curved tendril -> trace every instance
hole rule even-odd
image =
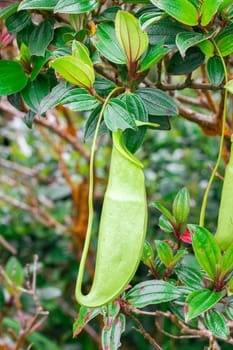
[[[201,208],[199,224],[200,226],[204,226],[205,220],[205,215],[208,197],[214,178],[219,166],[221,160],[223,147],[224,143],[224,136],[226,123],[227,107],[227,102],[228,92],[225,88],[224,97],[224,103],[222,117],[222,125],[221,136],[220,140],[218,157],[214,168],[212,172],[207,186],[204,195]],[[226,83],[228,82],[228,78],[227,69],[224,59],[214,39],[212,41],[221,60],[223,65],[224,70],[225,82]]]

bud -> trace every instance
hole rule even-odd
[[[189,213],[190,207],[190,198],[188,190],[185,187],[181,189],[176,196],[173,203],[173,214],[175,218],[177,223],[180,224],[185,223],[187,219]]]

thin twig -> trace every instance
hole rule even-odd
[[[0,235],[0,244],[14,255],[17,254],[17,251],[15,247],[14,247],[8,242],[4,239],[2,235]]]
[[[134,316],[131,313],[124,310],[124,313],[135,323],[136,323],[138,328],[137,329],[143,336],[154,348],[154,349],[159,350],[163,350],[153,337],[146,331],[140,321]]]

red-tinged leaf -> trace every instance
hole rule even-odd
[[[99,308],[88,308],[84,306],[81,306],[76,320],[75,321],[73,325],[73,337],[75,337],[82,331],[85,326],[90,320],[94,318],[101,313],[101,309]]]
[[[186,229],[184,233],[181,235],[180,234],[180,239],[184,242],[188,244],[192,244],[192,237],[191,233],[189,229]]]
[[[158,304],[164,302],[170,301],[178,298],[181,296],[181,292],[173,285],[167,282],[158,280],[152,280],[144,282],[138,284],[129,291],[126,296],[127,301],[134,307],[141,308],[151,304]]]
[[[221,265],[222,259],[221,252],[218,246],[210,232],[204,228],[199,226],[189,225],[189,229],[194,232],[192,239],[192,243],[195,255],[200,265],[210,278],[214,280],[217,272]]]
[[[114,320],[110,327],[107,325],[103,328],[102,333],[102,349],[105,350],[117,350],[121,345],[120,340],[121,336],[125,329],[125,317],[123,314],[119,314]]]
[[[221,292],[215,292],[208,289],[201,289],[203,290],[199,290],[195,291],[188,296],[186,300],[186,313],[185,317],[186,321],[188,321],[196,317],[212,308],[217,302],[221,300],[223,296]]]
[[[119,42],[127,58],[129,64],[137,61],[140,57],[146,50],[148,46],[149,41],[148,37],[147,32],[143,32],[140,26],[139,22],[131,13],[122,11],[118,11],[115,22],[116,35]]]

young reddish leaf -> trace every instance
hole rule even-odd
[[[180,234],[180,239],[184,242],[188,244],[192,244],[192,237],[191,233],[189,229],[186,229],[184,233],[181,235]]]
[[[81,306],[76,320],[75,321],[73,325],[73,337],[75,337],[82,331],[85,326],[90,320],[94,318],[101,313],[101,309],[99,308],[88,308],[84,306]]]
[[[197,290],[192,293],[187,297],[186,302],[186,309],[185,316],[186,322],[196,317],[210,309],[219,301],[222,297],[223,296],[221,292],[215,292],[207,289],[203,289],[201,290]]]
[[[138,20],[130,13],[122,11],[118,11],[115,22],[116,35],[119,42],[127,58],[129,65],[137,61],[140,57],[146,50],[148,46],[148,42],[149,42],[147,33],[142,31]]]
[[[213,280],[215,279],[216,273],[218,271],[222,261],[221,252],[218,246],[210,232],[204,228],[199,226],[189,225],[189,229],[194,232],[192,239],[192,243],[195,255],[200,265],[210,278]]]

